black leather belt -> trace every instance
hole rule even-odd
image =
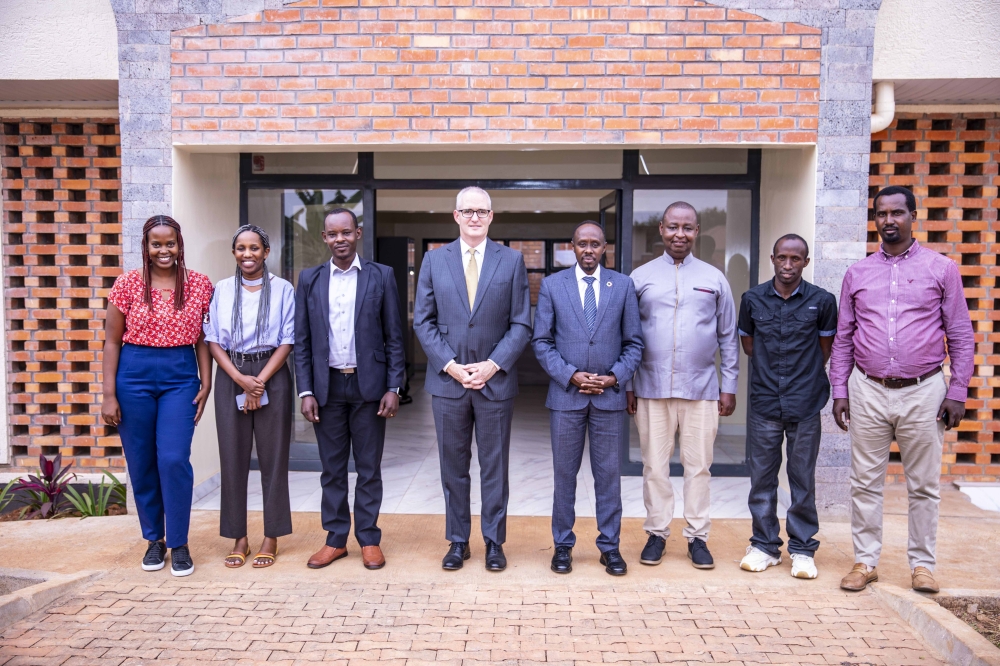
[[[270,349],[252,353],[229,352],[230,357],[234,360],[238,360],[242,362],[261,360],[270,358],[276,349]]]
[[[877,383],[888,389],[900,389],[916,385],[934,376],[942,371],[942,367],[939,366],[917,378],[883,378],[872,376],[859,367],[859,369],[865,376],[867,380]]]

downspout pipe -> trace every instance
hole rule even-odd
[[[874,111],[871,116],[871,133],[875,134],[885,129],[893,122],[895,111],[894,82],[890,81],[881,81],[874,84]]]

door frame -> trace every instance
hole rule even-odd
[[[747,171],[742,174],[686,174],[656,175],[640,173],[640,150],[623,149],[622,178],[584,179],[379,179],[374,176],[374,152],[358,152],[356,174],[259,174],[252,171],[252,153],[240,153],[239,166],[240,185],[239,200],[239,223],[246,224],[249,218],[249,189],[362,189],[365,232],[362,237],[362,256],[376,260],[377,216],[377,190],[458,190],[472,185],[488,190],[605,190],[613,192],[615,199],[615,270],[627,275],[632,271],[632,230],[633,198],[635,190],[747,190],[751,192],[750,248],[749,267],[751,288],[758,283],[760,228],[760,194],[762,149],[750,147],[747,152]],[[749,476],[745,458],[742,464],[716,463],[711,466],[713,476]],[[629,459],[628,432],[621,444],[621,468],[624,475],[641,475],[642,464]],[[671,465],[671,475],[682,475],[683,467],[676,463]],[[601,209],[605,210],[610,194],[601,199]]]

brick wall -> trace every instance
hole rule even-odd
[[[872,137],[869,197],[887,185],[908,186],[918,198],[918,220],[915,235],[919,241],[949,257],[959,265],[976,336],[976,371],[971,383],[965,419],[956,431],[947,432],[941,470],[946,479],[961,478],[972,481],[1000,481],[1000,358],[1000,289],[998,282],[997,252],[1000,247],[998,216],[998,159],[1000,155],[1000,115],[989,113],[919,115],[900,113],[890,128]],[[878,240],[869,199],[868,253],[877,251]],[[896,444],[888,473],[893,480],[903,480]]]
[[[749,13],[689,0],[663,0],[658,6],[630,3],[540,1],[512,7],[458,6],[451,0],[436,0],[418,7],[392,3],[358,7],[348,0],[310,0],[213,25],[200,25],[171,33],[173,142],[201,144],[508,143],[622,143],[816,142],[819,118],[820,30],[792,23],[769,22]]]
[[[120,441],[114,429],[100,424],[99,409],[101,389],[100,354],[107,294],[121,268],[120,140],[116,118],[61,119],[49,118],[2,118],[2,217],[9,423],[13,468],[36,468],[38,454],[53,455],[60,452],[78,468],[125,468]]]

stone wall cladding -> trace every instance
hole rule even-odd
[[[914,234],[921,243],[953,259],[959,266],[976,336],[976,370],[971,382],[964,420],[956,430],[946,433],[941,472],[944,480],[1000,481],[1000,377],[996,371],[1000,363],[1000,318],[997,256],[998,246],[998,160],[1000,156],[1000,113],[937,114],[899,113],[891,128],[872,136],[869,197],[887,185],[902,185],[912,190],[917,197],[918,219]],[[870,198],[867,252],[874,253],[879,245]],[[888,472],[891,480],[903,481],[903,470],[895,443]]]
[[[2,150],[3,226],[8,394],[11,458],[14,470],[37,468],[38,455],[60,453],[78,469],[94,468],[125,469],[118,433],[100,423],[100,367],[106,297],[122,264],[119,136],[116,118],[2,118]]]
[[[792,23],[772,23],[743,11],[714,7],[690,0],[667,0],[661,6],[589,4],[567,6],[559,0],[508,6],[457,6],[449,0],[419,6],[395,5],[353,7],[341,0],[306,0],[280,10],[265,11],[217,25],[197,26],[172,33],[173,142],[181,144],[283,144],[496,143],[531,144],[816,142],[819,110],[820,30]]]

